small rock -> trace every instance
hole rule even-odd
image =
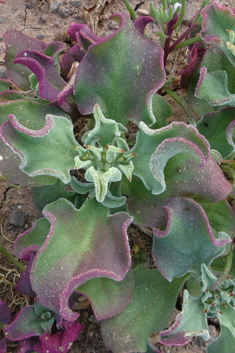
[[[1,41],[4,39],[2,35],[0,38],[0,42]]]
[[[40,19],[39,21],[42,23],[45,23],[47,18],[47,16],[43,15],[42,16],[41,14]]]
[[[44,37],[44,35],[42,34],[38,34],[37,37],[37,39],[42,40]]]
[[[77,7],[81,6],[81,1],[79,0],[75,1],[72,1],[72,5],[76,8],[79,8]]]
[[[67,17],[71,14],[70,13],[69,7],[65,7],[63,8],[59,8],[59,10],[58,11],[60,16],[63,17]]]
[[[109,29],[113,29],[117,30],[119,28],[119,24],[115,21],[110,21],[109,25],[108,23],[108,27]]]
[[[55,21],[54,24],[55,26],[59,26],[61,22],[61,20],[59,19]]]
[[[6,21],[5,17],[0,17],[0,24],[3,23],[7,22]]]
[[[8,223],[15,226],[22,227],[25,223],[25,216],[22,211],[18,210],[15,210],[7,216]]]

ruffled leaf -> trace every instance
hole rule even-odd
[[[205,163],[209,153],[209,147],[208,143],[202,135],[198,134],[197,130],[191,126],[183,123],[175,122],[168,126],[158,130],[153,130],[147,127],[147,125],[142,122],[140,124],[140,129],[137,135],[137,139],[136,144],[132,150],[133,153],[136,153],[136,157],[133,159],[134,167],[133,174],[137,175],[144,183],[147,189],[152,190],[152,194],[159,194],[163,192],[166,187],[164,173],[164,169],[169,159],[182,152],[194,159],[197,159],[199,165],[203,166]]]
[[[153,244],[153,255],[155,263],[164,276],[170,281],[175,277],[180,277],[189,272],[191,272],[199,276],[201,272],[201,264],[204,263],[210,265],[211,261],[220,255],[224,252],[224,245],[231,241],[230,237],[225,232],[218,232],[218,240],[214,237],[207,217],[201,206],[191,199],[185,198],[173,198],[166,202],[164,208],[168,213],[168,221],[166,230],[162,231],[155,228],[153,230],[155,236]]]
[[[74,158],[76,154],[74,147],[77,143],[73,134],[73,126],[71,122],[63,117],[47,115],[45,126],[39,130],[33,130],[21,125],[14,115],[9,115],[10,121],[4,123],[0,129],[0,135],[5,143],[10,146],[13,151],[20,156],[21,160],[20,168],[30,176],[45,175],[53,176],[59,179],[65,183],[68,183],[70,179],[70,171],[74,166]]]
[[[134,269],[135,283],[135,288],[132,294],[132,301],[122,313],[108,320],[102,321],[101,327],[103,338],[108,348],[114,353],[146,352],[147,346],[147,340],[150,334],[158,332],[166,326],[174,310],[176,298],[180,289],[183,284],[185,279],[175,279],[171,284],[163,277],[157,269],[151,270],[147,270],[143,265],[139,265]]]
[[[129,269],[131,261],[126,231],[133,218],[124,213],[120,213],[107,217],[108,210],[94,199],[89,200],[77,211],[71,203],[64,199],[59,199],[45,208],[43,212],[51,223],[51,230],[45,242],[35,258],[34,266],[31,273],[32,279],[32,285],[40,301],[46,306],[57,313],[61,313],[63,317],[71,321],[77,318],[78,314],[71,311],[68,307],[68,299],[74,290],[88,280],[97,277],[107,277],[119,281],[123,280]],[[89,214],[89,227],[87,227],[88,223],[83,221]],[[122,232],[119,231],[122,226]]]
[[[29,76],[32,72],[26,67],[19,64],[15,65],[13,62],[17,53],[22,50],[27,49],[36,50],[41,53],[43,52],[47,45],[45,42],[32,38],[26,35],[21,32],[14,29],[9,29],[4,35],[6,46],[6,56],[5,58],[8,74],[11,79],[15,84],[17,86],[23,90],[30,90],[30,85]]]
[[[235,112],[235,108],[225,108],[227,109],[222,109],[217,112],[205,114],[201,119],[198,124],[198,129],[201,134],[204,135],[209,142],[212,149],[215,149],[221,153],[223,159],[227,158],[228,156],[232,154],[235,149],[235,145],[233,139],[234,123]]]
[[[96,320],[105,320],[120,314],[127,306],[131,301],[131,297],[130,293],[134,288],[134,277],[132,271],[129,271],[123,281],[119,282],[113,280],[108,278],[97,278],[90,280],[86,282],[81,286],[77,290],[78,292],[88,298],[91,304]]]
[[[197,98],[204,99],[208,101],[210,105],[215,106],[222,106],[226,105],[231,107],[235,106],[235,94],[231,94],[228,89],[228,77],[226,71],[222,70],[215,71],[207,73],[207,68],[202,66],[200,73],[200,77],[195,91],[195,95]]]
[[[8,104],[0,104],[0,125],[9,120],[8,117],[9,114],[13,114],[18,118],[19,123],[30,129],[38,130],[44,127],[46,120],[46,114],[50,114],[62,116],[69,118],[63,111],[55,107],[50,106],[39,103],[22,100],[17,100],[19,101],[8,102]],[[47,184],[53,184],[56,182],[56,178],[51,176],[46,175],[42,175],[34,177],[30,177],[25,173],[20,170],[19,167],[21,160],[19,156],[13,152],[11,148],[5,144],[3,140],[0,139],[0,154],[2,158],[0,158],[0,170],[1,174],[8,178],[11,182],[20,184],[22,185],[35,186]]]
[[[210,155],[205,165],[205,166],[201,168],[196,160],[192,159],[186,154],[180,154],[169,160],[164,170],[166,189],[162,194],[154,195],[149,191],[146,188],[139,178],[134,177],[130,184],[127,180],[123,185],[123,192],[130,196],[128,205],[129,211],[135,218],[135,221],[147,227],[154,227],[159,228],[166,225],[167,217],[167,213],[162,208],[165,202],[170,198],[178,196],[194,197],[198,202],[202,201],[215,202],[221,201],[229,195],[232,190],[232,185],[227,181],[218,165]]]
[[[202,10],[203,20],[202,30],[201,34],[203,39],[206,43],[211,45],[215,45],[222,49],[230,61],[234,64],[234,56],[232,52],[228,47],[228,43],[230,38],[228,30],[233,30],[235,26],[235,14],[232,9],[227,8],[225,5],[221,5],[215,2],[212,4],[207,6]]]
[[[107,118],[113,119],[125,125],[129,119],[139,122],[143,120],[148,124],[156,121],[152,111],[152,99],[153,93],[162,86],[165,80],[165,73],[163,67],[163,51],[158,45],[145,37],[137,30],[126,13],[112,15],[111,18],[120,22],[120,27],[115,33],[108,37],[100,39],[99,42],[95,43],[90,46],[86,55],[80,63],[76,73],[75,87],[74,91],[80,113],[85,114],[92,113],[94,105],[98,103]]]
[[[160,333],[161,338],[160,342],[165,345],[170,345],[183,346],[191,341],[192,337],[197,336],[201,336],[205,340],[209,340],[210,336],[208,327],[207,322],[206,314],[204,313],[203,306],[199,298],[193,298],[189,295],[187,290],[185,290],[184,293],[183,305],[182,312],[178,314],[175,322],[171,328],[167,330]]]
[[[33,72],[36,76],[39,83],[38,91],[40,98],[53,102],[57,100],[57,96],[64,87],[66,83],[61,77],[54,64],[54,59],[46,55],[36,51],[25,49],[18,53],[15,58],[14,64],[21,64],[25,66]]]
[[[24,256],[27,252],[32,251],[38,251],[41,247],[46,239],[46,237],[49,233],[50,229],[50,224],[47,218],[40,218],[39,220],[34,223],[33,224],[31,228],[27,230],[23,233],[18,236],[15,242],[14,246],[14,250],[17,257],[20,258]]]

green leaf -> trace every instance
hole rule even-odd
[[[175,122],[168,126],[158,130],[152,130],[145,124],[142,121],[139,125],[140,129],[137,135],[136,144],[132,150],[136,155],[133,160],[134,168],[133,174],[137,175],[144,183],[147,189],[152,190],[152,194],[159,194],[163,192],[166,187],[164,173],[164,169],[168,161],[178,154],[182,154],[184,153],[197,161],[202,167],[205,163],[209,153],[209,147],[208,143],[203,136],[199,134],[195,128],[187,124]]]
[[[211,149],[215,149],[221,153],[223,159],[227,158],[227,157],[233,153],[234,149],[234,144],[230,145],[232,144],[228,141],[228,128],[229,124],[235,120],[235,108],[228,108],[224,109],[220,109],[218,112],[209,113],[204,115],[198,123],[197,127],[199,132],[210,142]]]
[[[135,283],[135,288],[132,294],[132,301],[121,314],[110,319],[102,322],[101,326],[103,338],[108,348],[114,353],[146,352],[147,348],[147,339],[150,334],[158,332],[166,326],[174,310],[176,298],[186,278],[176,279],[170,283],[163,277],[157,269],[151,270],[147,270],[143,265],[139,265],[134,269]]]
[[[63,182],[58,179],[55,184],[48,186],[48,185],[37,187],[32,188],[32,192],[33,200],[38,210],[42,212],[43,208],[48,204],[60,198],[65,198],[74,204],[75,203],[75,199],[78,195],[77,194],[73,189],[69,190],[69,184],[65,185]]]
[[[195,95],[198,98],[207,100],[210,105],[215,106],[228,106],[235,107],[235,94],[231,94],[228,89],[228,77],[226,71],[219,70],[207,73],[207,67],[202,67],[199,82],[196,88]]]
[[[167,123],[166,119],[170,118],[172,114],[172,110],[170,105],[163,97],[158,94],[154,94],[153,97],[152,103],[153,111],[154,116],[155,116],[156,121],[157,122],[152,125],[151,126],[152,129],[159,129],[163,127],[168,125],[168,121]]]
[[[122,12],[118,14],[113,15],[112,18],[120,23],[119,29],[110,36],[91,45],[88,50],[86,55],[80,63],[76,72],[75,87],[75,97],[77,101],[79,111],[83,114],[88,114],[93,112],[94,105],[98,103],[106,117],[117,121],[124,125],[131,119],[138,122],[143,121],[148,124],[155,123],[155,118],[152,109],[152,96],[163,84],[165,80],[165,72],[163,66],[163,51],[159,45],[151,41],[141,34],[130,19],[128,15]]]
[[[118,281],[122,281],[126,275],[131,265],[131,260],[126,230],[133,219],[127,214],[122,212],[108,217],[108,209],[98,202],[93,198],[85,202],[81,208],[77,210],[68,200],[60,198],[60,199],[46,206],[43,212],[49,220],[51,224],[50,232],[44,244],[36,255],[32,269],[32,285],[41,303],[53,311],[62,315],[66,320],[73,321],[78,317],[78,314],[71,311],[68,306],[68,300],[73,291],[90,279],[100,277],[106,277]]]
[[[185,290],[184,293],[183,305],[182,312],[179,313],[173,326],[169,329],[160,333],[161,343],[167,345],[173,345],[182,346],[190,342],[191,338],[195,336],[201,336],[205,340],[209,340],[210,336],[208,327],[207,322],[206,314],[204,312],[204,308],[199,298],[192,298],[189,294],[187,290]]]
[[[131,301],[131,297],[130,293],[134,288],[134,277],[132,271],[129,271],[126,276],[122,281],[118,282],[108,278],[97,278],[89,280],[77,289],[79,293],[84,295],[90,300],[91,304],[95,317],[97,321],[108,319],[121,313],[127,306]]]
[[[33,250],[38,251],[41,247],[45,241],[48,234],[49,234],[50,228],[50,224],[46,217],[42,218],[41,218],[33,224],[31,228],[27,230],[23,233],[18,236],[15,242],[14,250],[17,257],[20,258],[27,252]]]
[[[201,206],[194,201],[188,198],[182,198],[176,197],[167,201],[164,208],[168,213],[168,221],[166,230],[162,231],[155,228],[153,230],[155,236],[153,243],[153,255],[156,265],[164,275],[170,281],[175,277],[179,277],[184,275],[189,272],[194,273],[198,277],[201,272],[201,264],[204,263],[209,266],[213,259],[224,253],[224,245],[231,241],[230,237],[224,232],[218,233],[218,240],[214,237],[206,215]]]
[[[4,123],[1,128],[1,135],[5,143],[6,143],[11,147],[13,151],[19,155],[22,161],[20,167],[22,170],[30,176],[46,175],[53,176],[61,180],[62,182],[67,183],[70,181],[70,171],[74,166],[74,158],[77,154],[74,148],[77,144],[73,134],[73,125],[69,120],[61,116],[46,115],[46,125],[39,130],[33,130],[28,128],[21,124],[14,115],[10,115],[10,121]]]

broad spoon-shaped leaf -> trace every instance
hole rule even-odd
[[[119,281],[123,280],[130,268],[131,260],[126,230],[133,218],[123,212],[117,213],[112,216],[108,216],[108,209],[94,199],[88,200],[79,210],[75,209],[73,204],[62,198],[46,206],[43,212],[50,221],[51,225],[50,233],[35,259],[31,274],[32,284],[33,288],[41,302],[50,309],[58,313],[62,314],[65,319],[71,321],[75,320],[79,315],[71,311],[68,307],[68,300],[73,291],[85,282],[90,279],[98,277],[107,277]]]
[[[79,65],[76,74],[74,93],[78,104],[79,111],[83,114],[87,114],[92,113],[94,105],[98,103],[107,118],[113,119],[125,125],[129,119],[139,122],[144,121],[148,124],[155,123],[155,118],[152,109],[152,96],[163,84],[165,80],[165,72],[163,66],[163,51],[160,46],[143,36],[136,28],[126,13],[111,15],[112,19],[118,21],[120,25],[119,29],[110,36],[105,38],[97,43],[92,44],[89,48],[86,55]]]

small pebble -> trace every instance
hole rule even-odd
[[[37,39],[42,40],[44,37],[44,35],[42,34],[38,34],[37,37]]]
[[[66,8],[59,8],[59,10],[58,11],[60,16],[63,17],[67,17],[71,14],[70,13],[69,7],[64,7]]]
[[[3,23],[7,22],[6,21],[5,17],[0,17],[0,24]]]
[[[40,17],[40,21],[41,23],[45,23],[46,21],[46,16],[42,15]]]
[[[25,223],[25,216],[22,211],[18,210],[14,210],[14,211],[10,213],[7,217],[8,223],[15,226],[22,227]]]

